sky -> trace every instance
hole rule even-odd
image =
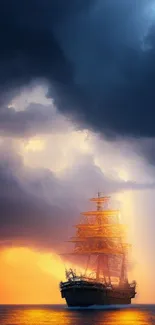
[[[154,119],[155,93],[154,89],[155,73],[155,0],[149,0],[84,0],[45,0],[27,0],[10,2],[5,0],[0,9],[0,37],[1,41],[0,64],[0,238],[0,263],[1,267],[0,288],[0,303],[62,303],[59,292],[59,282],[64,276],[64,260],[58,255],[69,247],[63,242],[73,235],[73,225],[79,221],[79,215],[82,210],[90,208],[89,198],[96,195],[98,190],[106,194],[111,194],[120,204],[122,222],[128,224],[129,240],[133,246],[129,263],[129,278],[137,280],[138,287],[137,303],[155,303],[155,294],[149,290],[155,284],[154,275],[155,262],[154,247],[155,209],[154,205],[155,187],[155,136]]]

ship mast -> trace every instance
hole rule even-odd
[[[97,263],[96,276],[96,280],[99,280],[100,278],[101,261],[101,258],[103,258],[102,255],[99,254],[97,258]],[[97,200],[96,198],[91,199],[91,201],[95,201],[97,206],[97,211],[102,211],[102,205],[101,194],[102,193],[98,192],[98,196]],[[101,216],[102,215],[98,215],[97,218],[97,220],[99,228],[99,230],[102,223]],[[107,268],[108,266],[108,262],[106,261],[105,260],[106,255],[105,257],[104,255],[104,259],[105,263],[107,262]],[[108,197],[103,199],[105,199],[105,203],[107,198],[108,201]]]
[[[129,245],[124,242],[124,235],[125,227],[119,223],[119,210],[114,210],[109,208],[110,196],[101,196],[101,193],[99,192],[97,197],[89,200],[96,203],[96,210],[92,211],[88,211],[81,213],[83,217],[83,222],[76,225],[76,236],[71,238],[70,241],[75,244],[74,251],[70,254],[79,255],[84,255],[88,257],[88,265],[92,256],[96,256],[96,264],[95,268],[96,280],[111,283],[111,277],[118,277],[120,282],[123,282],[127,280],[126,267],[126,256]],[[87,264],[87,269],[89,267]]]

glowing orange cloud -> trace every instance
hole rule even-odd
[[[0,280],[0,288],[1,292],[0,299],[0,304],[49,304],[64,303],[60,296],[59,287],[59,281],[64,280],[65,272],[65,267],[59,256],[54,253],[44,253],[32,250],[28,248],[8,248],[1,251],[0,256],[1,273]],[[138,289],[139,294],[136,300],[137,303],[155,303],[155,294],[150,292],[150,287],[147,276],[148,272],[147,266],[145,266],[145,262],[141,263],[137,264],[134,269],[130,273],[130,279],[138,279]]]
[[[57,254],[53,253],[44,253],[32,250],[28,248],[20,248],[15,247],[13,248],[8,248],[1,251],[0,256],[1,273],[0,282],[0,288],[1,292],[0,299],[0,304],[40,304],[65,303],[61,298],[59,290],[59,282],[65,279],[65,265]],[[67,264],[68,268],[72,264]]]
[[[20,304],[24,303],[33,304],[37,303],[40,304],[63,303],[60,296],[59,289],[59,278],[63,273],[63,264],[60,263],[58,256],[57,259],[53,253],[50,261],[50,254],[42,254],[31,250],[27,248],[9,248],[11,249],[6,249],[1,252],[0,257],[1,272],[0,283],[1,294],[0,297],[0,303],[13,304],[11,303]]]

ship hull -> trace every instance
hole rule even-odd
[[[135,290],[133,289],[118,288],[114,289],[109,289],[104,287],[100,285],[99,286],[89,285],[87,288],[87,285],[83,284],[77,284],[79,285],[72,283],[74,284],[67,286],[69,287],[62,286],[61,291],[61,296],[65,299],[68,306],[69,307],[86,307],[96,305],[122,305],[131,304],[131,299],[134,298],[135,294]]]

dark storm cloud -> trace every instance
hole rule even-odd
[[[149,16],[148,12],[152,13],[153,0],[103,0],[65,0],[37,0],[18,0],[12,1],[6,0],[0,2],[0,38],[1,42],[0,61],[0,79],[1,103],[5,99],[7,91],[20,87],[35,79],[49,80],[50,86],[49,96],[53,96],[58,107],[61,111],[73,115],[80,125],[86,125],[94,129],[105,133],[110,136],[117,134],[123,135],[150,136],[155,136],[154,118],[155,94],[155,33],[152,19],[152,26],[149,26]]]
[[[83,161],[72,169],[65,172],[62,178],[56,178],[48,169],[38,169],[32,170],[25,167],[22,163],[22,159],[16,155],[11,145],[5,143],[0,149],[0,241],[0,245],[28,245],[37,247],[59,249],[63,241],[67,239],[71,233],[72,225],[79,220],[79,214],[81,210],[89,207],[88,198],[97,193],[98,187],[111,193],[130,189],[137,190],[145,189],[151,186],[146,184],[142,185],[131,182],[124,182],[109,179],[103,174],[99,168],[94,165],[90,158]],[[10,150],[6,150],[9,146]]]

